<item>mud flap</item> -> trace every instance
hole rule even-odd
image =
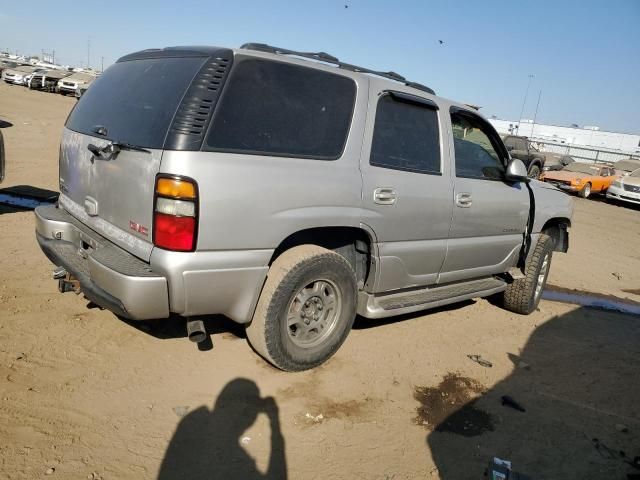
[[[533,190],[530,185],[530,182],[524,182],[529,194],[529,215],[526,229],[523,235],[523,240],[517,266],[523,274],[526,274],[526,260],[530,251],[532,242],[531,233],[533,229],[535,218],[535,196]]]

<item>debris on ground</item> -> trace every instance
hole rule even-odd
[[[315,423],[319,423],[323,421],[324,417],[323,414],[320,414],[316,416],[314,416],[308,412],[305,414],[305,418],[309,419]]]
[[[480,355],[477,355],[473,354],[475,355],[467,355],[468,358],[473,361],[484,367],[489,368],[493,366],[492,362],[482,358]]]
[[[487,476],[492,480],[532,480],[529,476],[513,471],[511,461],[502,459],[495,457],[489,462],[489,466],[484,475]]]
[[[53,467],[48,468],[45,472],[45,475],[51,475],[55,472],[55,468]]]
[[[510,396],[506,395],[505,395],[501,397],[502,404],[503,406],[507,406],[517,410],[521,412],[525,412],[526,411],[524,407],[520,405],[517,401]]]
[[[612,275],[619,280],[623,279],[622,278],[622,274],[621,274],[617,272],[612,272]]]
[[[251,437],[246,436],[241,439],[241,443],[245,445],[249,444],[251,440]]]
[[[175,406],[177,407],[173,407],[172,409],[177,416],[181,418],[185,416],[188,412],[189,408],[189,406]]]

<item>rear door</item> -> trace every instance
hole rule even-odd
[[[384,291],[436,283],[445,256],[452,209],[451,184],[447,162],[443,162],[439,107],[434,100],[399,91],[383,90],[387,86],[371,78],[370,88],[369,111],[365,133],[365,147],[362,157],[364,222],[374,231],[377,238],[380,260],[380,272],[375,291]]]
[[[131,60],[116,63],[104,72],[85,93],[69,116],[63,135],[60,156],[60,205],[92,228],[140,258],[148,261],[152,248],[152,223],[155,176],[159,170],[164,142],[176,111],[193,78],[205,61],[205,57],[191,57],[179,58],[166,57]],[[113,142],[143,148],[146,152],[125,147],[115,154],[97,155],[90,151],[106,147]]]
[[[529,194],[525,184],[520,182],[506,182],[504,178],[508,159],[506,151],[493,127],[479,116],[469,111],[452,107],[451,120],[454,163],[454,208],[447,254],[439,281],[443,283],[479,277],[507,271],[517,260],[529,214]]]

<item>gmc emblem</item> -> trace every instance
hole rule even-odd
[[[148,228],[144,226],[130,220],[129,225],[130,229],[139,233],[143,235],[148,236]]]

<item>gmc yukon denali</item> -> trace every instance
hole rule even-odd
[[[567,252],[573,200],[554,187],[528,178],[523,162],[512,158],[493,127],[472,108],[436,96],[431,88],[409,81],[395,72],[379,72],[345,63],[328,54],[299,52],[258,44],[247,44],[238,49],[210,47],[177,47],[144,50],[122,57],[102,74],[79,100],[65,124],[60,147],[58,205],[36,208],[36,235],[41,248],[54,265],[61,292],[73,291],[120,316],[131,320],[166,319],[185,322],[192,339],[203,339],[202,315],[220,314],[246,326],[248,340],[257,353],[279,368],[290,371],[310,369],[327,360],[345,340],[357,315],[372,319],[418,311],[471,298],[492,296],[508,310],[527,315],[538,306],[554,251]]]

